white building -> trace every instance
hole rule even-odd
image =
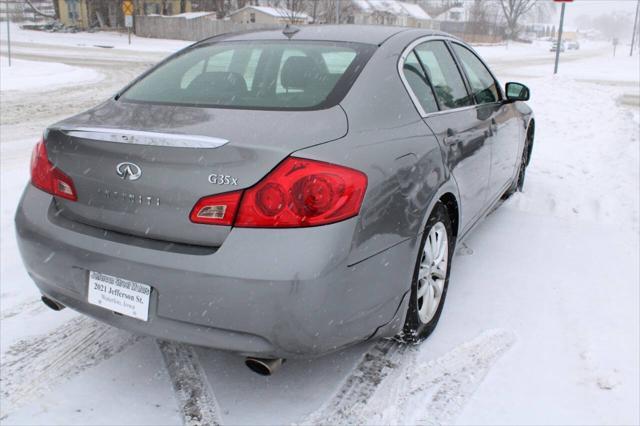
[[[428,28],[432,28],[434,24],[432,20],[422,7],[416,4],[395,0],[353,0],[353,7],[348,19],[348,23],[361,24],[376,24],[406,26]]]
[[[313,19],[305,13],[301,12],[295,12],[284,8],[264,6],[246,6],[242,8],[234,11],[229,14],[230,19],[234,22],[241,23],[256,23],[263,24],[284,25],[288,23],[297,24],[309,24]]]

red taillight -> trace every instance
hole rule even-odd
[[[301,227],[322,225],[336,222],[358,215],[367,185],[367,178],[365,174],[356,170],[319,161],[290,157],[285,160],[260,182],[244,192],[235,223],[239,227]]]
[[[77,201],[77,196],[72,179],[58,169],[49,161],[44,141],[41,139],[34,148],[31,160],[31,181],[34,186],[50,194],[74,201]]]
[[[196,204],[192,210],[190,216],[190,220],[195,223],[222,225],[232,226],[240,200],[243,191],[237,191],[201,198]]]

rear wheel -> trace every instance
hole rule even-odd
[[[503,199],[507,199],[516,192],[522,192],[524,184],[526,172],[526,169],[530,161],[530,157],[533,140],[533,130],[534,129],[530,128],[527,134],[527,138],[525,142],[517,176],[511,186],[503,196]]]
[[[405,342],[417,342],[424,339],[430,335],[436,327],[442,311],[447,291],[451,260],[455,246],[450,219],[447,210],[444,205],[438,203],[434,209],[429,219],[422,239],[411,288],[411,293],[402,338]]]

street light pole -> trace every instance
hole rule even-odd
[[[8,66],[11,67],[11,49],[10,28],[10,22],[9,5],[6,1],[5,5],[7,28],[7,37],[8,59]]]
[[[563,1],[561,8],[561,12],[560,23],[559,27],[557,43],[556,48],[556,54],[555,63],[554,74],[557,74],[558,70],[559,59],[561,47],[562,39],[563,26],[565,10],[565,4]]]
[[[636,12],[634,22],[630,52],[630,56],[633,56],[633,53],[635,41],[637,30],[639,13],[640,9],[640,0],[638,0],[636,4]]]
[[[340,22],[340,0],[336,0],[336,24],[339,24]]]

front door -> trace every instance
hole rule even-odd
[[[447,164],[453,175],[458,187],[460,198],[461,229],[463,233],[486,209],[491,158],[489,126],[491,117],[480,114],[465,84],[461,73],[444,40],[423,42],[414,49],[428,76],[439,106],[439,112],[425,115],[425,120],[440,142],[444,149]]]
[[[491,151],[491,164],[488,191],[489,202],[502,195],[514,178],[520,150],[520,130],[513,104],[504,103],[497,81],[485,65],[470,49],[456,42],[450,43],[463,69],[477,105],[478,114],[488,120],[488,126]]]

